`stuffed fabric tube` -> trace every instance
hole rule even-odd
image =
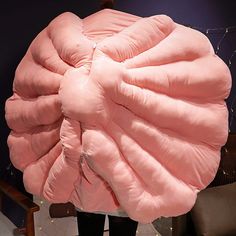
[[[31,193],[42,196],[52,202],[72,202],[75,206],[88,212],[103,211],[109,213],[121,208],[132,218],[140,222],[150,222],[161,216],[177,216],[190,210],[195,202],[197,193],[212,181],[216,173],[220,159],[220,149],[226,142],[228,131],[228,112],[224,101],[228,96],[231,86],[231,77],[227,66],[214,54],[214,50],[206,37],[199,32],[175,23],[168,16],[160,15],[144,18],[113,10],[105,9],[83,19],[71,13],[64,13],[53,20],[34,40],[16,70],[13,87],[14,94],[6,102],[6,120],[12,130],[8,139],[11,160],[15,167],[22,171],[26,189]]]

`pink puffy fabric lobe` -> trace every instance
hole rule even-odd
[[[14,93],[6,102],[6,119],[11,130],[8,140],[11,160],[15,167],[23,171],[25,188],[31,193],[42,196],[52,202],[71,202],[77,207],[89,212],[99,211],[114,212],[120,207],[133,219],[146,224],[161,216],[176,216],[189,211],[195,203],[197,193],[211,182],[215,175],[219,164],[221,147],[226,141],[228,130],[228,113],[224,100],[228,96],[231,86],[230,72],[225,64],[215,55],[212,47],[207,38],[199,32],[175,23],[168,16],[160,15],[144,18],[113,10],[103,10],[82,19],[71,13],[64,13],[53,20],[34,40],[16,70],[13,87]]]

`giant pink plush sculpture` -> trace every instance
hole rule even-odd
[[[52,21],[34,40],[17,68],[13,85],[14,95],[6,101],[6,119],[12,131],[8,140],[11,160],[15,167],[23,171],[25,188],[31,193],[42,196],[52,202],[73,202],[76,207],[89,211],[98,211],[113,212],[121,208],[132,218],[141,222],[149,222],[161,216],[175,216],[189,211],[194,204],[197,193],[213,180],[219,164],[221,147],[227,140],[227,110],[224,100],[228,95],[231,87],[230,73],[225,64],[215,55],[212,47],[207,38],[199,32],[175,23],[168,16],[160,15],[144,18],[113,10],[103,10],[82,20],[72,13],[64,13]]]

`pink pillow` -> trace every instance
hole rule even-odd
[[[199,32],[175,23],[168,16],[160,15],[144,18],[113,10],[102,10],[82,20],[72,13],[64,13],[52,21],[33,41],[16,71],[13,88],[14,95],[6,101],[6,119],[12,131],[8,140],[11,159],[16,168],[24,172],[24,183],[27,190],[33,194],[40,195],[52,202],[71,202],[77,207],[90,212],[98,211],[113,212],[121,208],[132,218],[141,222],[150,222],[161,216],[174,216],[182,214],[190,210],[194,204],[197,193],[211,182],[215,175],[219,164],[221,147],[226,141],[228,131],[228,114],[224,99],[228,96],[231,86],[231,77],[227,66],[215,55],[212,47],[207,38]]]

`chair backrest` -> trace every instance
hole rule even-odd
[[[14,235],[18,234],[28,236],[33,236],[35,235],[34,226],[34,218],[33,216],[34,212],[39,211],[39,206],[26,196],[10,185],[6,182],[2,180],[0,180],[0,212],[1,210],[1,206],[3,194],[9,198],[14,202],[23,208],[26,212],[25,227],[23,228],[18,228],[14,231]]]

